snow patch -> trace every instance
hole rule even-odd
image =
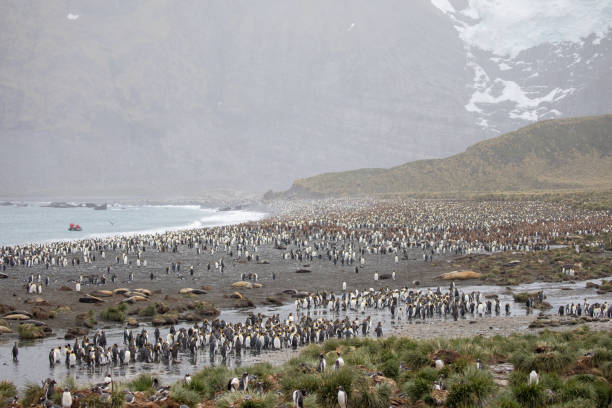
[[[437,8],[446,13],[455,13],[456,11],[454,7],[452,6],[448,0],[431,0],[432,4]]]
[[[77,20],[80,16],[78,14],[74,14],[70,13],[67,15],[67,19],[70,20]]]
[[[540,91],[527,91],[520,87],[516,82],[501,79],[497,79],[485,88],[477,89],[471,97],[470,101],[465,105],[465,109],[470,112],[479,113],[484,113],[480,105],[506,103],[510,103],[514,104],[514,108],[510,111],[509,116],[514,119],[521,119],[529,121],[537,121],[543,114],[550,113],[554,114],[559,111],[546,109],[544,113],[540,105],[544,103],[552,103],[564,98],[574,92],[574,88],[565,89],[557,88],[553,89],[543,96],[532,96]]]
[[[567,42],[577,43],[593,34],[596,38],[593,43],[607,34],[612,27],[612,1],[605,0],[468,0],[466,8],[458,11],[446,0],[430,0],[433,5],[451,17],[461,38],[467,45],[490,51],[498,55],[515,57],[522,51],[544,43],[551,43],[555,44]]]

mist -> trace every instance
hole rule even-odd
[[[462,40],[448,9],[441,9],[429,1],[263,1],[62,1],[26,2],[14,0],[0,3],[0,132],[2,143],[0,196],[156,197],[197,197],[215,190],[256,192],[289,189],[294,180],[326,172],[397,165],[413,160],[444,157],[464,150],[468,145],[538,120],[582,114],[606,113],[612,105],[610,71],[611,39],[608,31],[580,47],[571,41],[560,55],[549,52],[560,44],[537,44],[503,60],[507,67],[520,60],[540,67],[540,76],[517,69],[499,69],[494,51],[472,48]],[[576,52],[583,58],[602,53],[589,66],[577,67],[572,77],[553,68]],[[524,92],[519,100],[503,90],[517,90],[507,83],[515,83]],[[487,73],[488,84],[475,76],[475,64]],[[451,1],[457,10],[468,5],[466,1]]]

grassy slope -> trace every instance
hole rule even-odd
[[[309,178],[297,180],[294,184],[294,189],[326,195],[342,195],[439,192],[478,192],[556,190],[560,189],[583,190],[612,188],[612,115],[599,116],[543,121],[504,135],[475,144],[462,153],[443,159],[416,161],[388,169],[366,169],[337,173],[328,173]]]

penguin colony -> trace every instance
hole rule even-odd
[[[208,252],[214,259],[207,267],[207,271],[213,266],[221,273],[226,266],[227,258],[234,260],[259,261],[258,248],[264,245],[272,245],[279,249],[286,249],[282,254],[282,259],[303,261],[326,260],[335,264],[365,265],[370,255],[391,255],[398,262],[408,249],[421,249],[423,260],[431,262],[434,256],[445,254],[464,254],[503,251],[529,251],[547,249],[551,239],[566,235],[596,234],[612,230],[612,219],[607,213],[579,210],[558,204],[535,202],[518,202],[422,201],[362,201],[321,200],[316,202],[279,203],[275,209],[280,215],[255,223],[178,231],[127,237],[88,239],[79,241],[9,246],[0,248],[0,264],[3,271],[18,266],[51,272],[56,268],[84,265],[96,266],[107,273],[87,275],[85,284],[104,284],[117,278],[110,265],[126,265],[147,266],[146,251],[178,253],[180,247],[195,249],[198,254]],[[43,288],[40,273],[34,282],[33,274],[27,284],[27,292],[40,294]],[[180,272],[180,263],[172,262],[172,272]],[[47,276],[45,285],[51,284]]]
[[[217,356],[225,363],[230,357],[238,358],[244,353],[298,348],[313,343],[321,343],[331,338],[344,339],[360,336],[372,336],[371,316],[367,313],[370,308],[386,311],[392,319],[421,320],[437,318],[459,318],[468,315],[481,317],[495,313],[499,315],[501,310],[499,301],[485,300],[481,292],[463,293],[452,282],[447,291],[434,290],[385,289],[347,292],[340,295],[333,293],[314,294],[296,301],[297,314],[290,313],[283,321],[278,314],[268,318],[260,314],[252,314],[242,323],[227,322],[221,319],[205,320],[190,327],[177,329],[173,325],[165,336],[157,327],[151,334],[145,327],[137,333],[126,327],[123,336],[123,344],[108,345],[104,330],[95,333],[92,339],[85,337],[75,340],[73,344],[60,345],[49,351],[49,362],[51,366],[64,362],[68,368],[85,365],[92,368],[109,366],[123,366],[139,362],[148,363],[160,362],[169,363],[178,362],[182,355],[195,359],[200,355],[208,355],[212,362]],[[315,311],[321,314],[338,314],[340,310],[357,312],[356,317],[351,318],[347,315],[342,319],[313,318],[310,313],[300,313],[304,310]],[[380,321],[373,331],[377,338],[383,336],[382,323]],[[321,358],[318,368],[321,372],[325,370],[326,364],[325,359]],[[344,364],[339,355],[336,364]]]
[[[408,259],[409,255],[419,250],[425,263],[439,256],[504,251],[536,251],[548,249],[550,241],[562,236],[592,234],[612,231],[612,219],[607,213],[574,209],[560,204],[537,202],[480,202],[441,200],[382,201],[366,200],[317,200],[294,203],[274,203],[274,212],[279,215],[254,223],[125,237],[118,237],[0,247],[0,265],[3,271],[27,272],[28,278],[23,280],[26,293],[40,295],[46,287],[59,284],[54,272],[82,265],[95,272],[85,276],[73,276],[69,281],[78,292],[87,285],[109,285],[121,280],[134,281],[134,269],[147,267],[147,256],[150,252],[179,254],[190,250],[198,255],[207,255],[211,260],[204,271],[195,271],[193,266],[185,267],[175,260],[163,270],[149,273],[151,280],[214,272],[221,274],[234,263],[260,263],[260,248],[275,248],[278,258],[271,261],[287,264],[298,262],[323,263],[354,268],[357,273],[379,257],[389,256],[395,264]],[[502,305],[496,300],[486,300],[480,292],[462,293],[453,283],[446,291],[414,288],[350,290],[345,281],[341,293],[327,292],[310,294],[295,301],[296,317],[251,315],[244,323],[205,320],[187,328],[171,329],[164,337],[157,329],[151,336],[145,329],[137,333],[126,329],[123,345],[107,344],[104,332],[50,350],[48,363],[98,367],[133,364],[137,362],[177,361],[180,354],[220,356],[224,360],[230,355],[238,355],[248,350],[255,351],[295,348],[328,339],[371,335],[371,319],[366,315],[373,310],[387,311],[392,319],[429,319],[440,317],[459,319],[468,315],[479,316],[502,313]],[[612,310],[605,304],[571,305],[559,310],[560,314],[610,315]],[[329,319],[310,317],[309,311],[329,313],[354,312],[353,317]],[[240,278],[258,281],[263,277],[249,272]],[[382,336],[382,326],[374,327],[375,336]],[[130,268],[127,276],[119,276],[127,264]],[[13,357],[17,361],[18,351],[15,345]],[[504,313],[509,314],[509,306],[504,304]],[[375,279],[383,279],[376,270]]]

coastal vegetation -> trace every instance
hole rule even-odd
[[[43,328],[29,323],[24,324],[20,324],[17,328],[17,332],[20,339],[24,340],[39,339],[45,337],[45,334]]]
[[[99,316],[103,320],[116,322],[123,323],[126,319],[128,306],[124,303],[114,306],[110,306],[102,311],[101,311]]]
[[[191,382],[180,381],[171,386],[169,397],[162,405],[171,406],[184,404],[188,406],[249,407],[277,407],[289,405],[294,391],[300,389],[306,392],[305,407],[337,407],[337,391],[340,384],[346,390],[350,407],[387,407],[391,406],[422,407],[428,406],[509,408],[514,407],[574,407],[607,408],[612,402],[612,331],[593,331],[584,326],[571,331],[543,331],[537,334],[516,334],[504,336],[422,340],[392,337],[379,340],[356,338],[341,340],[331,339],[322,344],[309,345],[296,357],[280,365],[265,363],[231,369],[224,367],[208,367],[192,375]],[[91,406],[116,407],[122,405],[124,390],[132,391],[136,398],[144,401],[156,393],[152,375],[142,374],[129,382],[115,385],[115,392],[104,403],[95,400],[96,394],[84,390],[83,394]],[[240,376],[244,371],[254,376],[248,392],[227,392],[227,383],[233,377]],[[25,406],[34,405],[41,395],[40,387],[28,384],[22,392],[20,402]],[[328,369],[320,374],[316,369],[320,353],[325,356]],[[336,371],[334,365],[338,351],[347,364]],[[3,395],[10,395],[14,390],[8,382],[0,386]],[[529,376],[532,371],[538,372],[539,382],[530,384]]]
[[[565,247],[543,251],[508,251],[485,255],[473,254],[460,257],[454,260],[453,264],[460,268],[472,270],[481,273],[481,280],[488,283],[498,285],[514,285],[522,283],[530,283],[538,281],[553,282],[583,280],[602,278],[610,276],[612,254],[608,252],[611,234],[607,233],[598,238],[605,248],[591,247],[585,244],[593,242],[578,238]],[[575,274],[564,273],[563,268],[573,270]],[[579,244],[580,250],[578,254],[575,249],[575,243]],[[591,237],[594,241],[596,237]]]

